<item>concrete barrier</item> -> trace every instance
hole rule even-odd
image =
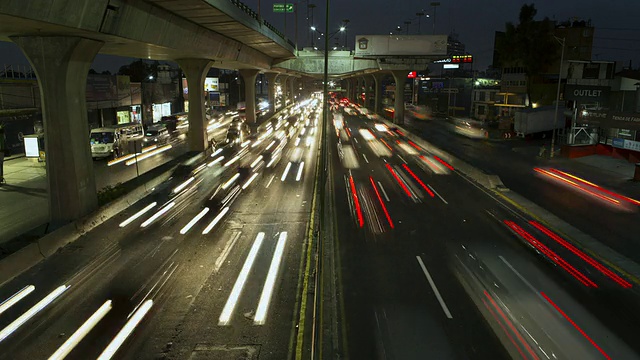
[[[33,243],[9,255],[1,260],[0,261],[0,286],[34,266],[44,259],[44,257],[40,251],[37,243]]]

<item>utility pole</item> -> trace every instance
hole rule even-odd
[[[311,14],[310,21],[311,25],[309,28],[309,30],[311,34],[311,47],[314,47],[314,41],[315,33],[314,24],[314,20],[313,9],[317,6],[314,4],[310,4],[309,3],[308,8],[311,9]]]
[[[343,21],[343,25],[345,29],[345,43],[344,47],[346,51],[348,48],[348,26],[347,26],[350,21],[349,19],[344,19]]]
[[[555,40],[559,42],[562,46],[561,55],[558,78],[557,90],[556,103],[554,117],[554,126],[553,133],[551,141],[550,158],[554,158],[555,146],[555,140],[557,135],[558,119],[559,102],[560,98],[560,92],[562,72],[562,67],[564,58],[565,42],[566,38],[562,38],[560,41],[560,38],[554,36]]]
[[[408,21],[404,21],[404,23],[406,26],[406,35],[410,34],[409,33],[409,26],[411,23],[411,21],[407,20]]]
[[[433,8],[433,35],[435,35],[436,31],[436,10],[437,6],[439,6],[442,4],[439,2],[431,2],[430,4]]]
[[[421,33],[421,19],[425,14],[425,13],[421,11],[422,12],[417,12],[416,14],[418,18],[418,35],[422,34]]]

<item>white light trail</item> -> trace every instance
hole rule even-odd
[[[154,221],[165,213],[175,205],[175,202],[171,202],[163,208],[158,211],[158,212],[141,224],[141,227],[146,227],[152,223]]]
[[[243,190],[247,188],[255,178],[259,175],[258,173],[254,173],[245,183],[242,187]]]
[[[153,300],[147,300],[133,315],[127,322],[125,325],[107,347],[100,355],[97,360],[108,360],[112,358],[120,347],[141,321],[143,318],[151,308],[153,304]]]
[[[299,166],[299,168],[296,177],[296,181],[300,181],[302,175],[304,164],[304,162],[301,162]]]
[[[97,324],[112,308],[112,300],[107,300],[96,312],[84,322],[82,326],[71,335],[49,358],[48,360],[61,360],[65,358],[77,345]]]
[[[192,182],[195,180],[195,177],[190,177],[190,178],[181,184],[174,188],[173,193],[176,194],[183,190],[185,188]]]
[[[243,148],[249,145],[252,142],[249,140],[244,141],[246,142],[241,143],[241,147]]]
[[[300,138],[298,136],[298,139],[297,137],[294,145],[297,146],[298,146],[300,142]]]
[[[180,234],[185,234],[200,220],[208,213],[210,209],[206,207],[199,213],[188,223],[180,230]]]
[[[263,159],[263,157],[264,156],[260,155],[251,163],[250,167],[253,168],[259,163],[259,161]]]
[[[230,160],[226,163],[223,165],[226,167],[234,163],[239,160],[240,156],[238,156],[240,155],[236,156]]]
[[[225,207],[211,222],[203,231],[202,234],[205,235],[209,233],[213,228],[220,220],[229,210],[229,207]]]
[[[261,144],[263,140],[261,139],[258,140],[251,145],[251,148],[255,148],[256,147],[260,144]]]
[[[220,162],[224,159],[224,156],[221,156],[209,163],[207,164],[209,165],[206,166],[211,167]]]
[[[232,184],[240,177],[240,173],[237,173],[233,176],[226,182],[222,185],[222,189],[226,189],[225,190]]]
[[[129,166],[136,163],[155,155],[159,154],[172,148],[172,145],[169,144],[164,146],[142,154],[136,157],[137,158],[130,159],[125,162],[126,165]]]
[[[212,158],[215,157],[215,156],[223,151],[223,148],[219,148],[215,150],[216,151],[212,153],[211,156]]]
[[[4,312],[35,290],[35,285],[29,285],[20,290],[0,304],[0,315]]]
[[[283,181],[285,180],[288,173],[291,167],[292,163],[290,162],[289,162],[286,167],[281,177],[281,181]]]
[[[287,238],[287,232],[281,232],[276,247],[263,289],[256,312],[254,319],[254,324],[259,325],[263,325],[265,322],[269,306],[272,296],[280,264],[281,264]]]
[[[265,150],[269,150],[276,142],[274,139],[266,148]]]
[[[138,218],[157,205],[157,202],[153,202],[127,219],[118,225],[122,228],[126,226],[137,219]]]
[[[306,130],[306,128],[303,128],[301,131],[300,135],[303,136],[305,134]]]
[[[0,332],[0,343],[14,332],[21,326],[42,310],[57,298],[70,287],[67,285],[62,285],[57,288],[29,309],[19,317],[4,328]]]
[[[227,325],[231,317],[242,291],[259,250],[264,238],[265,234],[264,232],[260,232],[257,236],[238,277],[224,307],[219,319],[219,325]]]

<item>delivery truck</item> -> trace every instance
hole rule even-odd
[[[514,121],[514,130],[517,136],[522,137],[540,137],[545,138],[551,136],[554,128],[561,129],[565,127],[564,113],[565,109],[564,106],[558,108],[557,121],[555,116],[556,106],[548,106],[539,108],[518,110],[515,114]]]

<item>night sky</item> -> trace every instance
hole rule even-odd
[[[540,0],[536,2],[539,20],[545,16],[562,22],[576,16],[579,20],[591,20],[595,28],[593,60],[607,60],[624,62],[626,67],[631,59],[635,68],[640,64],[640,25],[637,18],[640,13],[640,0],[608,0],[605,7],[603,0]],[[470,53],[474,55],[477,69],[485,69],[491,62],[492,57],[494,30],[504,30],[504,23],[508,21],[516,22],[522,2],[507,0],[440,0],[441,5],[436,10],[436,34],[446,34],[455,31]],[[416,13],[423,10],[432,17],[421,19],[422,34],[431,34],[433,30],[433,8],[429,6],[430,0],[335,0],[331,2],[330,32],[337,31],[344,19],[349,19],[348,30],[348,44],[353,49],[355,36],[361,34],[387,34],[399,25],[405,29],[404,21],[410,20],[409,34],[418,34],[418,22]],[[321,0],[300,0],[300,10],[298,14],[298,41],[300,47],[309,45],[306,15],[308,2],[318,5],[314,11],[314,23],[318,29],[324,31],[325,2]],[[243,0],[246,4],[256,10],[261,2],[261,15],[279,29],[284,29],[284,15],[272,13],[272,4],[283,0]],[[0,64],[27,64],[26,60],[17,47],[10,43],[0,43]],[[114,72],[122,65],[128,63],[131,59],[114,56],[98,55],[92,67],[98,71],[107,70]],[[293,40],[295,36],[295,15],[290,13],[287,17],[287,34]],[[344,44],[344,37],[340,37],[340,45]],[[335,39],[331,39],[330,46],[334,46]]]

